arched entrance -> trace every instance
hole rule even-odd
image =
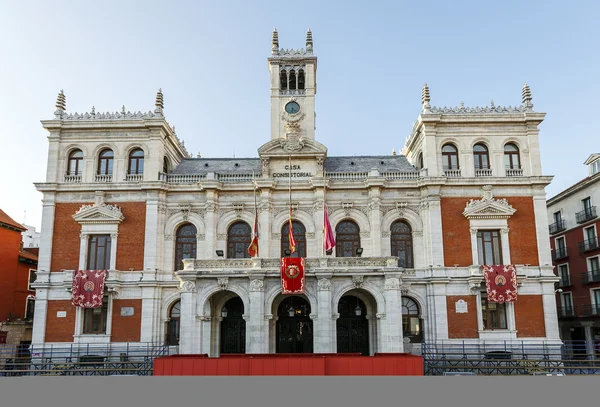
[[[220,354],[232,354],[245,353],[246,326],[246,322],[243,318],[244,310],[244,304],[240,297],[236,296],[228,300],[220,310],[222,319],[221,323],[220,342]]]
[[[366,317],[367,313],[367,308],[363,301],[357,297],[352,295],[346,295],[341,298],[338,304],[338,309],[339,317],[336,322],[337,338],[337,353],[360,353],[365,356],[369,356],[369,325]]]
[[[313,353],[313,326],[312,321],[309,316],[311,311],[310,305],[306,299],[298,296],[287,296],[279,305],[277,314],[278,318],[276,324],[276,353]]]

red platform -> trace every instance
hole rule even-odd
[[[420,376],[424,374],[422,357],[404,353],[386,353],[373,356],[363,356],[356,354],[232,354],[210,359],[207,354],[176,355],[154,358],[154,376],[305,376],[309,375],[326,376],[359,376],[363,375],[388,376]]]

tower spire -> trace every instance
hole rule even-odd
[[[63,90],[61,89],[57,97],[56,103],[55,105],[56,109],[55,114],[56,117],[61,117],[62,115],[66,110],[66,97],[64,94]]]
[[[423,113],[428,113],[430,110],[430,92],[427,83],[425,83],[422,90],[422,109]]]
[[[155,102],[155,109],[154,113],[162,115],[163,114],[164,104],[164,100],[162,90],[160,87],[156,95]]]
[[[533,105],[531,101],[532,99],[531,91],[529,85],[525,82],[522,89],[522,103],[526,108],[528,111],[532,111]]]
[[[313,50],[313,41],[311,29],[309,28],[306,34],[306,52],[312,54]]]
[[[279,54],[279,48],[278,33],[276,28],[274,28],[272,35],[272,54],[275,55]]]

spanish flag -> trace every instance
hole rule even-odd
[[[248,252],[251,257],[255,257],[258,256],[259,247],[258,234],[258,213],[256,210],[255,215],[255,217],[253,229],[252,234],[252,240],[249,247],[248,248]]]
[[[328,216],[326,205],[324,203],[324,227],[323,231],[324,239],[324,250],[327,252],[333,249],[336,245],[336,243]]]
[[[296,242],[293,235],[293,230],[292,213],[292,209],[290,205],[289,227],[288,240],[289,238],[289,248],[292,254],[295,253],[296,249]]]

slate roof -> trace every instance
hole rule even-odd
[[[413,172],[417,171],[415,167],[409,163],[406,157],[402,155],[388,155],[384,156],[351,156],[327,157],[324,166],[326,172],[367,172],[375,168],[382,172]],[[182,161],[172,172],[172,174],[186,175],[195,174],[205,174],[211,172],[223,174],[251,174],[253,170],[257,174],[262,171],[260,159],[256,158],[189,158]]]

